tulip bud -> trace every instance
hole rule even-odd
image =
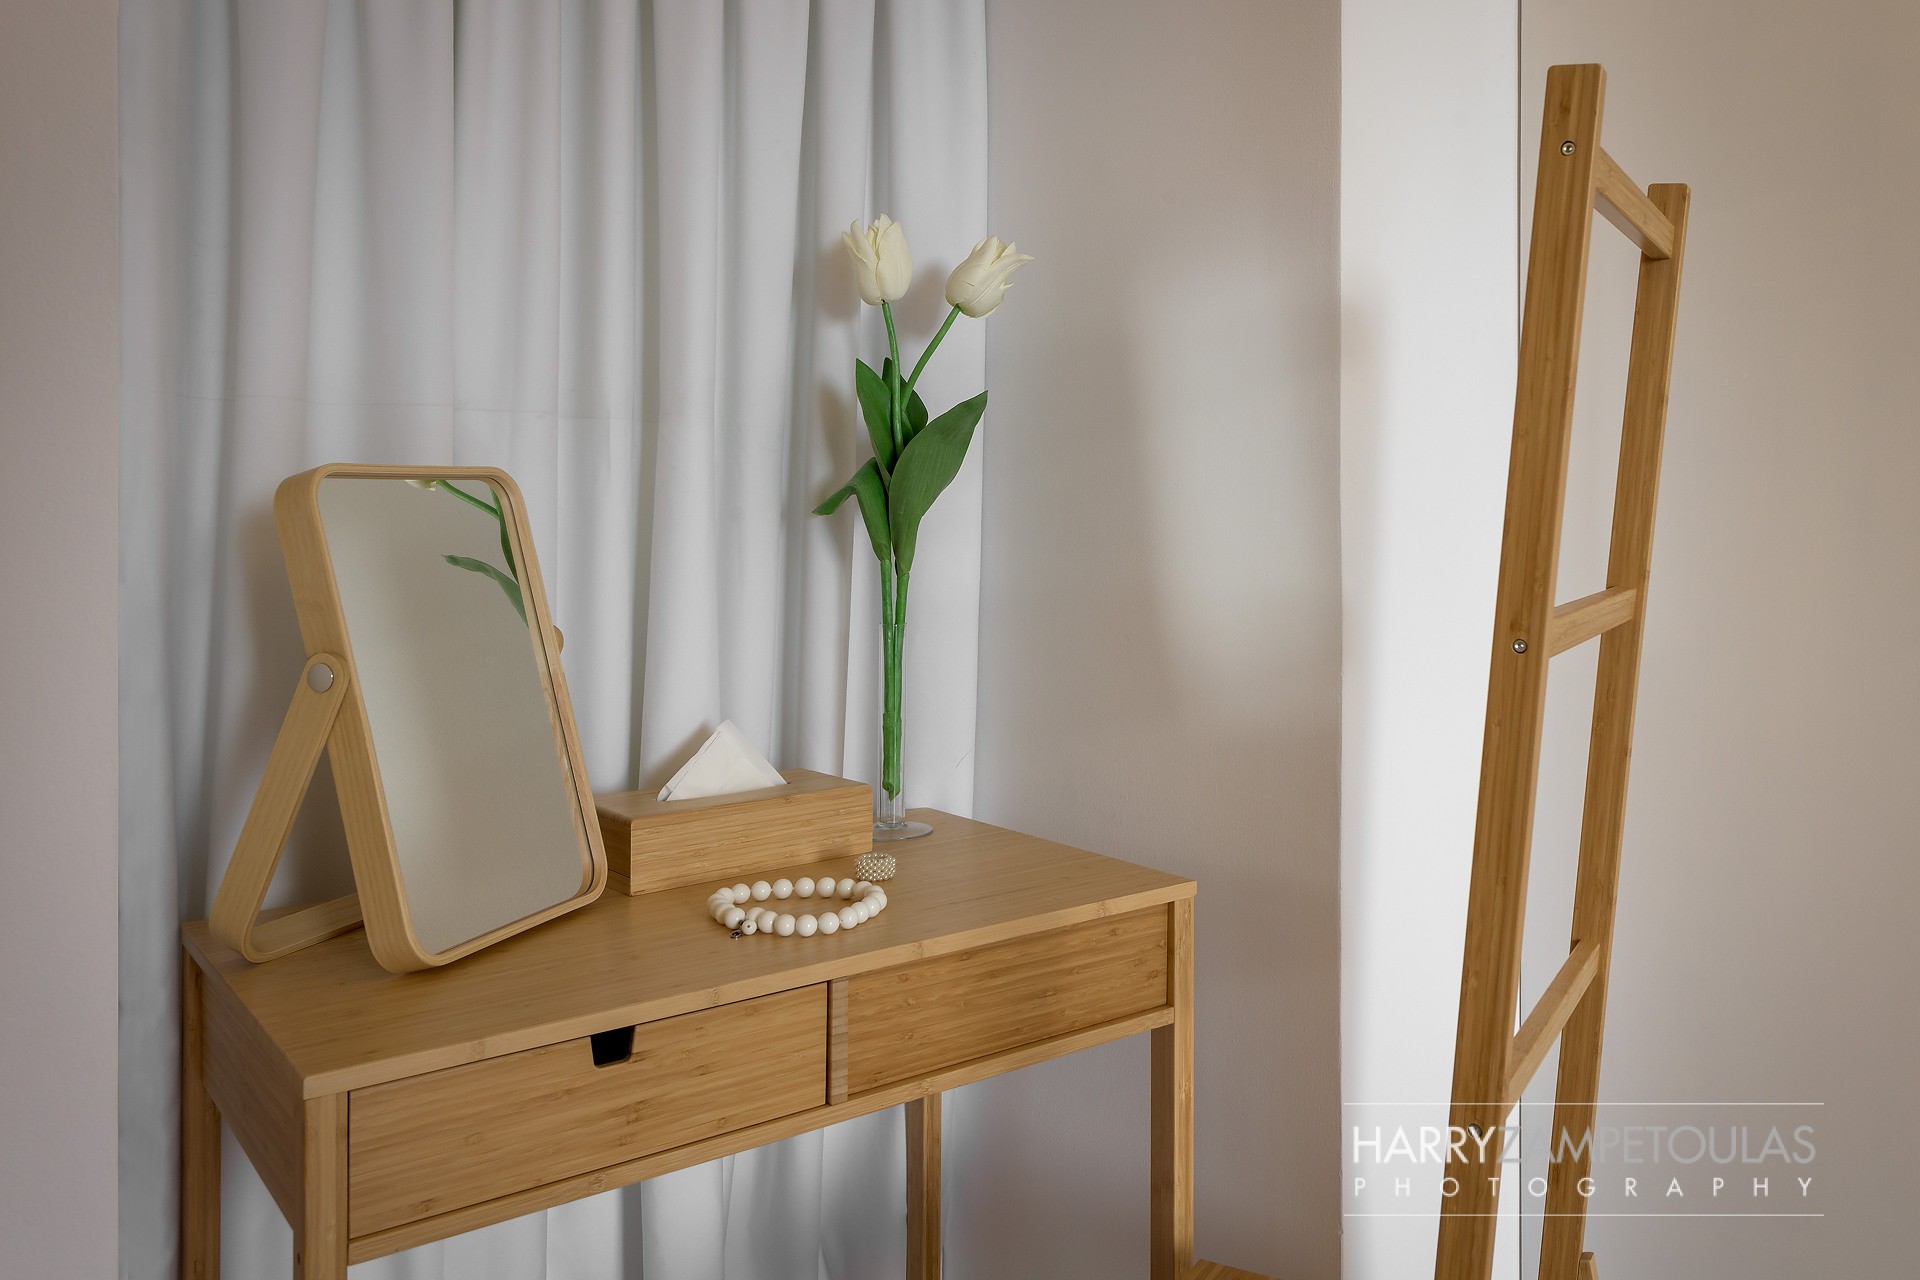
[[[1012,243],[1003,244],[998,237],[990,236],[976,244],[968,257],[954,269],[947,283],[945,295],[947,302],[972,318],[984,317],[996,308],[1010,285],[1010,278],[1015,270],[1034,259],[1031,255],[1017,253]]]
[[[912,261],[902,227],[883,214],[864,230],[856,220],[843,235],[843,240],[855,263],[857,289],[863,301],[870,306],[897,300],[907,292],[912,272]]]

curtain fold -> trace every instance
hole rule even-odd
[[[837,236],[848,222],[886,211],[907,225],[920,265],[901,336],[916,348],[938,324],[943,276],[987,228],[985,0],[383,0],[139,0],[122,11],[122,1270],[143,1280],[175,1273],[178,921],[206,915],[303,655],[270,513],[277,481],[323,461],[489,463],[509,468],[526,493],[595,789],[657,783],[720,718],[733,718],[779,762],[871,778],[878,750],[877,574],[855,518],[813,519],[807,509],[851,472],[865,450],[851,398],[851,359],[884,348],[878,317],[859,305]],[[357,1268],[355,1276],[495,1280],[786,1280],[899,1275],[904,1242],[900,1117],[892,1112]],[[971,806],[980,524],[977,458],[926,522],[909,639],[908,798],[965,813]],[[230,1276],[284,1273],[291,1237],[243,1156],[229,1146],[224,1233]],[[270,902],[342,892],[350,876],[323,769]],[[982,329],[963,323],[921,385],[937,409],[985,385]]]

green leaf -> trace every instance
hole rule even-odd
[[[881,467],[891,472],[895,459],[890,417],[890,398],[884,379],[862,361],[856,360],[856,392],[873,447]]]
[[[909,390],[906,410],[906,419],[903,433],[905,441],[909,443],[928,425],[928,410],[924,401],[916,390]]]
[[[815,514],[832,515],[850,494],[856,496],[876,557],[884,564],[890,555],[891,543],[888,521],[888,491],[880,476],[877,459],[868,459],[848,483],[814,509]]]
[[[986,407],[987,393],[983,393],[950,409],[929,423],[902,452],[890,486],[890,519],[896,567],[901,574],[911,570],[920,523],[935,500],[957,474],[965,459],[973,433]]]
[[[519,585],[513,578],[491,565],[471,557],[449,554],[442,557],[449,564],[490,578],[499,585],[524,624],[526,620],[524,605]]]

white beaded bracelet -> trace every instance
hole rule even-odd
[[[714,919],[737,936],[764,932],[782,936],[831,935],[843,929],[851,929],[877,915],[887,904],[887,896],[882,887],[865,880],[802,877],[796,882],[783,879],[720,887],[708,898],[707,907]],[[793,898],[810,899],[816,896],[824,900],[845,899],[848,905],[816,913],[778,913],[757,903]]]

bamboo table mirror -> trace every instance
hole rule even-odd
[[[218,893],[209,922],[215,936],[252,962],[266,961],[364,924],[374,957],[389,971],[408,972],[441,965],[592,901],[607,882],[605,857],[521,494],[505,472],[483,468],[419,468],[334,464],[290,477],[276,491],[275,516],[308,658]],[[261,919],[263,899],[323,748],[333,771],[357,894]]]

